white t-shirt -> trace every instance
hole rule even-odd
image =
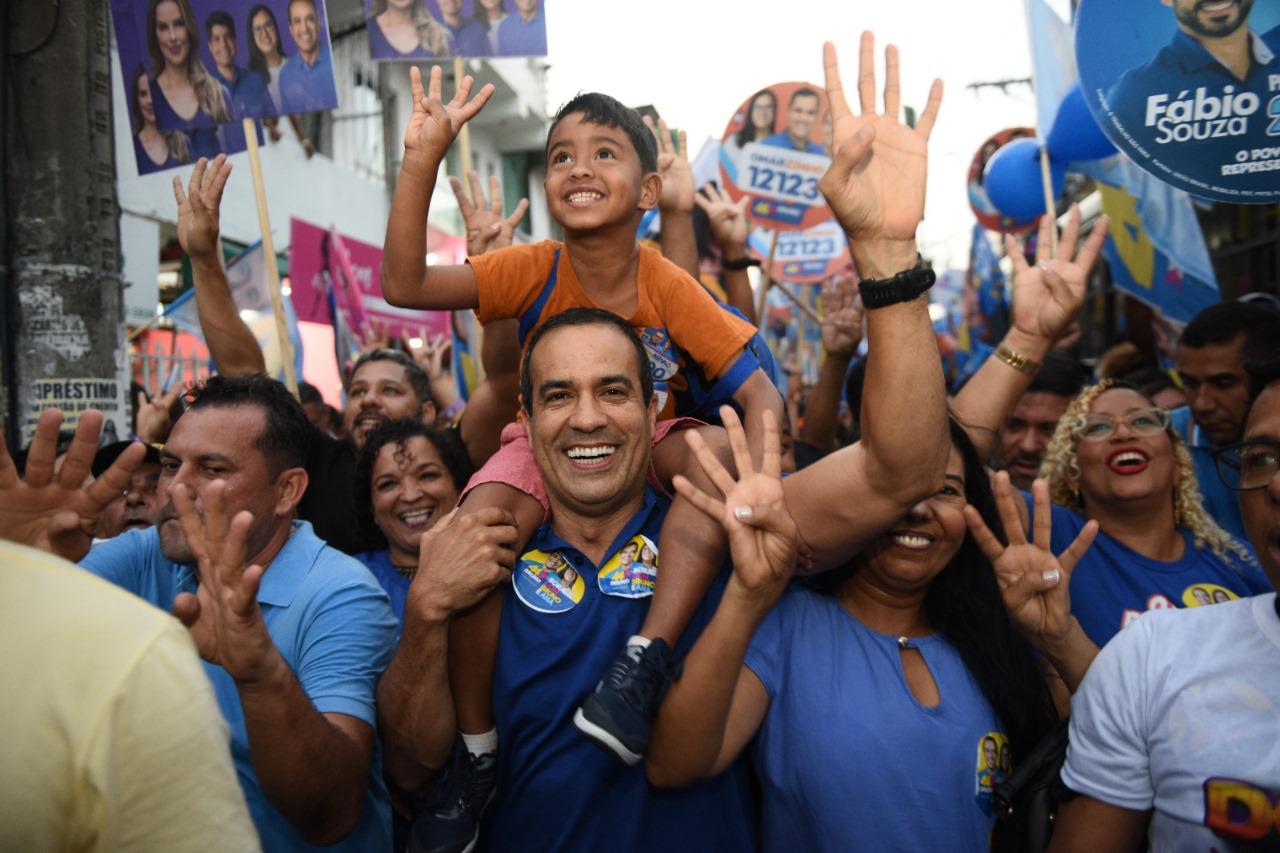
[[[1069,749],[1061,778],[1072,789],[1114,806],[1139,811],[1154,809],[1149,831],[1150,851],[1280,850],[1280,623],[1273,593],[1205,608],[1149,612],[1115,637],[1098,655],[1073,699]]]

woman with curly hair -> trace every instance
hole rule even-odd
[[[162,130],[185,130],[191,141],[193,158],[215,156],[226,149],[218,133],[219,126],[234,121],[229,92],[211,75],[200,59],[198,27],[188,0],[151,0],[148,6],[147,41],[151,64],[151,77],[155,84],[151,92],[157,126]]]
[[[427,8],[424,0],[371,0],[368,18],[371,55],[376,58],[407,59],[446,57],[452,54],[450,34]]]
[[[1050,442],[1040,474],[1049,483],[1054,550],[1071,541],[1089,518],[1097,521],[1101,529],[1091,550],[1082,558],[1071,579],[1070,592],[1073,612],[1091,640],[1101,646],[1146,610],[1202,606],[1204,596],[1195,596],[1195,590],[1207,590],[1210,601],[1245,597],[1267,591],[1269,587],[1248,547],[1222,529],[1204,509],[1189,453],[1170,423],[1169,414],[1127,381],[1106,379],[1082,391],[1068,406]]]

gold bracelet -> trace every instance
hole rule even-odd
[[[1026,356],[1011,349],[1002,343],[995,352],[996,357],[1014,369],[1029,375],[1035,375],[1041,367],[1040,363],[1033,360]]]

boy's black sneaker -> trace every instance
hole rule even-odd
[[[617,656],[604,677],[575,713],[574,723],[583,734],[598,746],[628,765],[637,765],[648,748],[652,723],[669,683],[680,675],[673,651],[662,638],[652,639],[649,646],[629,645]]]
[[[493,752],[477,756],[470,753],[459,738],[455,744],[449,766],[437,781],[435,789],[424,809],[413,821],[406,849],[407,853],[472,853],[478,840],[481,817],[497,793],[497,756]]]

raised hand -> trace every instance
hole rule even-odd
[[[410,68],[413,110],[406,128],[404,143],[406,154],[418,153],[441,159],[463,125],[477,114],[493,94],[493,84],[487,84],[472,98],[473,78],[467,74],[456,88],[454,96],[447,104],[442,101],[442,72],[439,64],[431,68],[428,86],[424,93],[420,71],[416,66]]]
[[[717,497],[704,493],[683,476],[677,475],[673,480],[677,492],[708,516],[719,521],[728,534],[733,563],[732,583],[752,599],[770,606],[781,595],[793,573],[799,546],[798,530],[785,505],[780,473],[780,431],[773,412],[765,410],[763,414],[763,452],[760,472],[755,471],[742,425],[732,408],[724,406],[720,412],[728,437],[738,475],[737,480],[724,468],[695,430],[685,431],[686,439],[698,462],[722,495]]]
[[[938,113],[942,95],[942,80],[933,80],[926,105],[914,129],[899,122],[900,97],[898,52],[892,44],[885,51],[884,112],[876,112],[874,57],[874,36],[868,31],[861,36],[858,90],[861,113],[856,115],[849,108],[843,90],[834,45],[824,44],[825,83],[833,125],[832,165],[820,181],[820,189],[851,241],[891,240],[902,241],[912,240],[924,212],[927,165],[927,142]]]
[[[516,557],[514,546],[518,536],[515,519],[509,512],[497,507],[487,507],[459,518],[454,509],[421,537],[419,568],[407,594],[406,613],[413,612],[430,621],[442,621],[477,604],[499,583],[509,582]]]
[[[391,348],[391,335],[387,323],[372,318],[360,327],[360,335],[362,350],[367,351]]]
[[[144,442],[158,444],[165,442],[171,430],[177,401],[186,391],[182,384],[176,382],[170,391],[151,400],[140,404],[136,410],[136,426],[139,438]]]
[[[522,198],[509,216],[503,217],[502,197],[499,179],[495,174],[489,177],[489,199],[486,203],[481,181],[477,172],[470,170],[467,175],[471,191],[470,199],[464,191],[461,181],[455,177],[448,178],[462,215],[466,234],[468,255],[475,256],[512,245],[514,231],[528,210],[529,203],[527,198]]]
[[[1033,482],[1034,516],[1032,542],[1027,541],[1017,506],[1018,501],[1007,472],[1000,471],[995,478],[997,509],[1009,543],[1006,547],[996,537],[973,506],[965,506],[964,516],[976,543],[992,563],[1004,603],[1016,627],[1035,645],[1043,650],[1066,637],[1079,626],[1070,609],[1069,585],[1072,571],[1093,541],[1098,531],[1098,521],[1089,521],[1069,547],[1055,559],[1050,549],[1052,518],[1046,480],[1038,479]]]
[[[1029,265],[1021,248],[1011,235],[1005,235],[1005,248],[1013,263],[1013,325],[1024,334],[1042,337],[1052,343],[1065,334],[1075,320],[1084,301],[1087,276],[1103,245],[1108,227],[1107,217],[1100,217],[1083,243],[1079,243],[1080,217],[1078,206],[1073,205],[1055,255],[1051,249],[1052,233],[1056,225],[1052,217],[1042,215],[1037,242],[1037,265]]]
[[[75,435],[60,467],[56,466],[56,445],[63,414],[50,407],[41,413],[27,456],[24,476],[20,478],[15,465],[0,436],[0,538],[50,552],[74,562],[88,553],[99,513],[110,501],[123,492],[145,455],[145,450],[140,443],[126,449],[103,475],[86,485],[104,419],[98,411],[90,410],[81,414]]]
[[[197,161],[185,193],[179,176],[173,177],[173,189],[178,208],[177,230],[179,242],[184,252],[191,258],[217,257],[220,228],[219,220],[222,195],[233,166],[224,154],[220,154],[211,163],[204,157]]]
[[[228,520],[225,501],[226,482],[214,480],[204,492],[201,510],[197,511],[191,489],[176,483],[170,492],[187,545],[197,562],[199,581],[196,594],[180,593],[173,604],[173,614],[188,627],[201,658],[221,666],[239,683],[255,683],[269,678],[280,661],[279,655],[267,630],[257,600],[258,589],[265,567],[245,564],[247,536],[254,520],[251,513],[243,510]]]
[[[694,202],[707,216],[713,237],[718,245],[723,249],[728,246],[740,247],[745,245],[748,235],[748,223],[745,211],[751,200],[750,196],[744,195],[736,204],[713,183],[708,183],[702,187],[694,197]]]
[[[662,189],[659,201],[659,211],[692,212],[695,201],[695,181],[687,154],[687,135],[683,130],[679,132],[678,145],[674,143],[665,121],[660,116],[656,130],[651,119],[646,115],[644,122],[656,134],[658,146],[658,173],[662,180]]]
[[[856,286],[850,277],[838,277],[824,284],[822,295],[823,317],[820,329],[823,348],[828,355],[842,357],[852,357],[863,337],[863,323],[865,312]]]

